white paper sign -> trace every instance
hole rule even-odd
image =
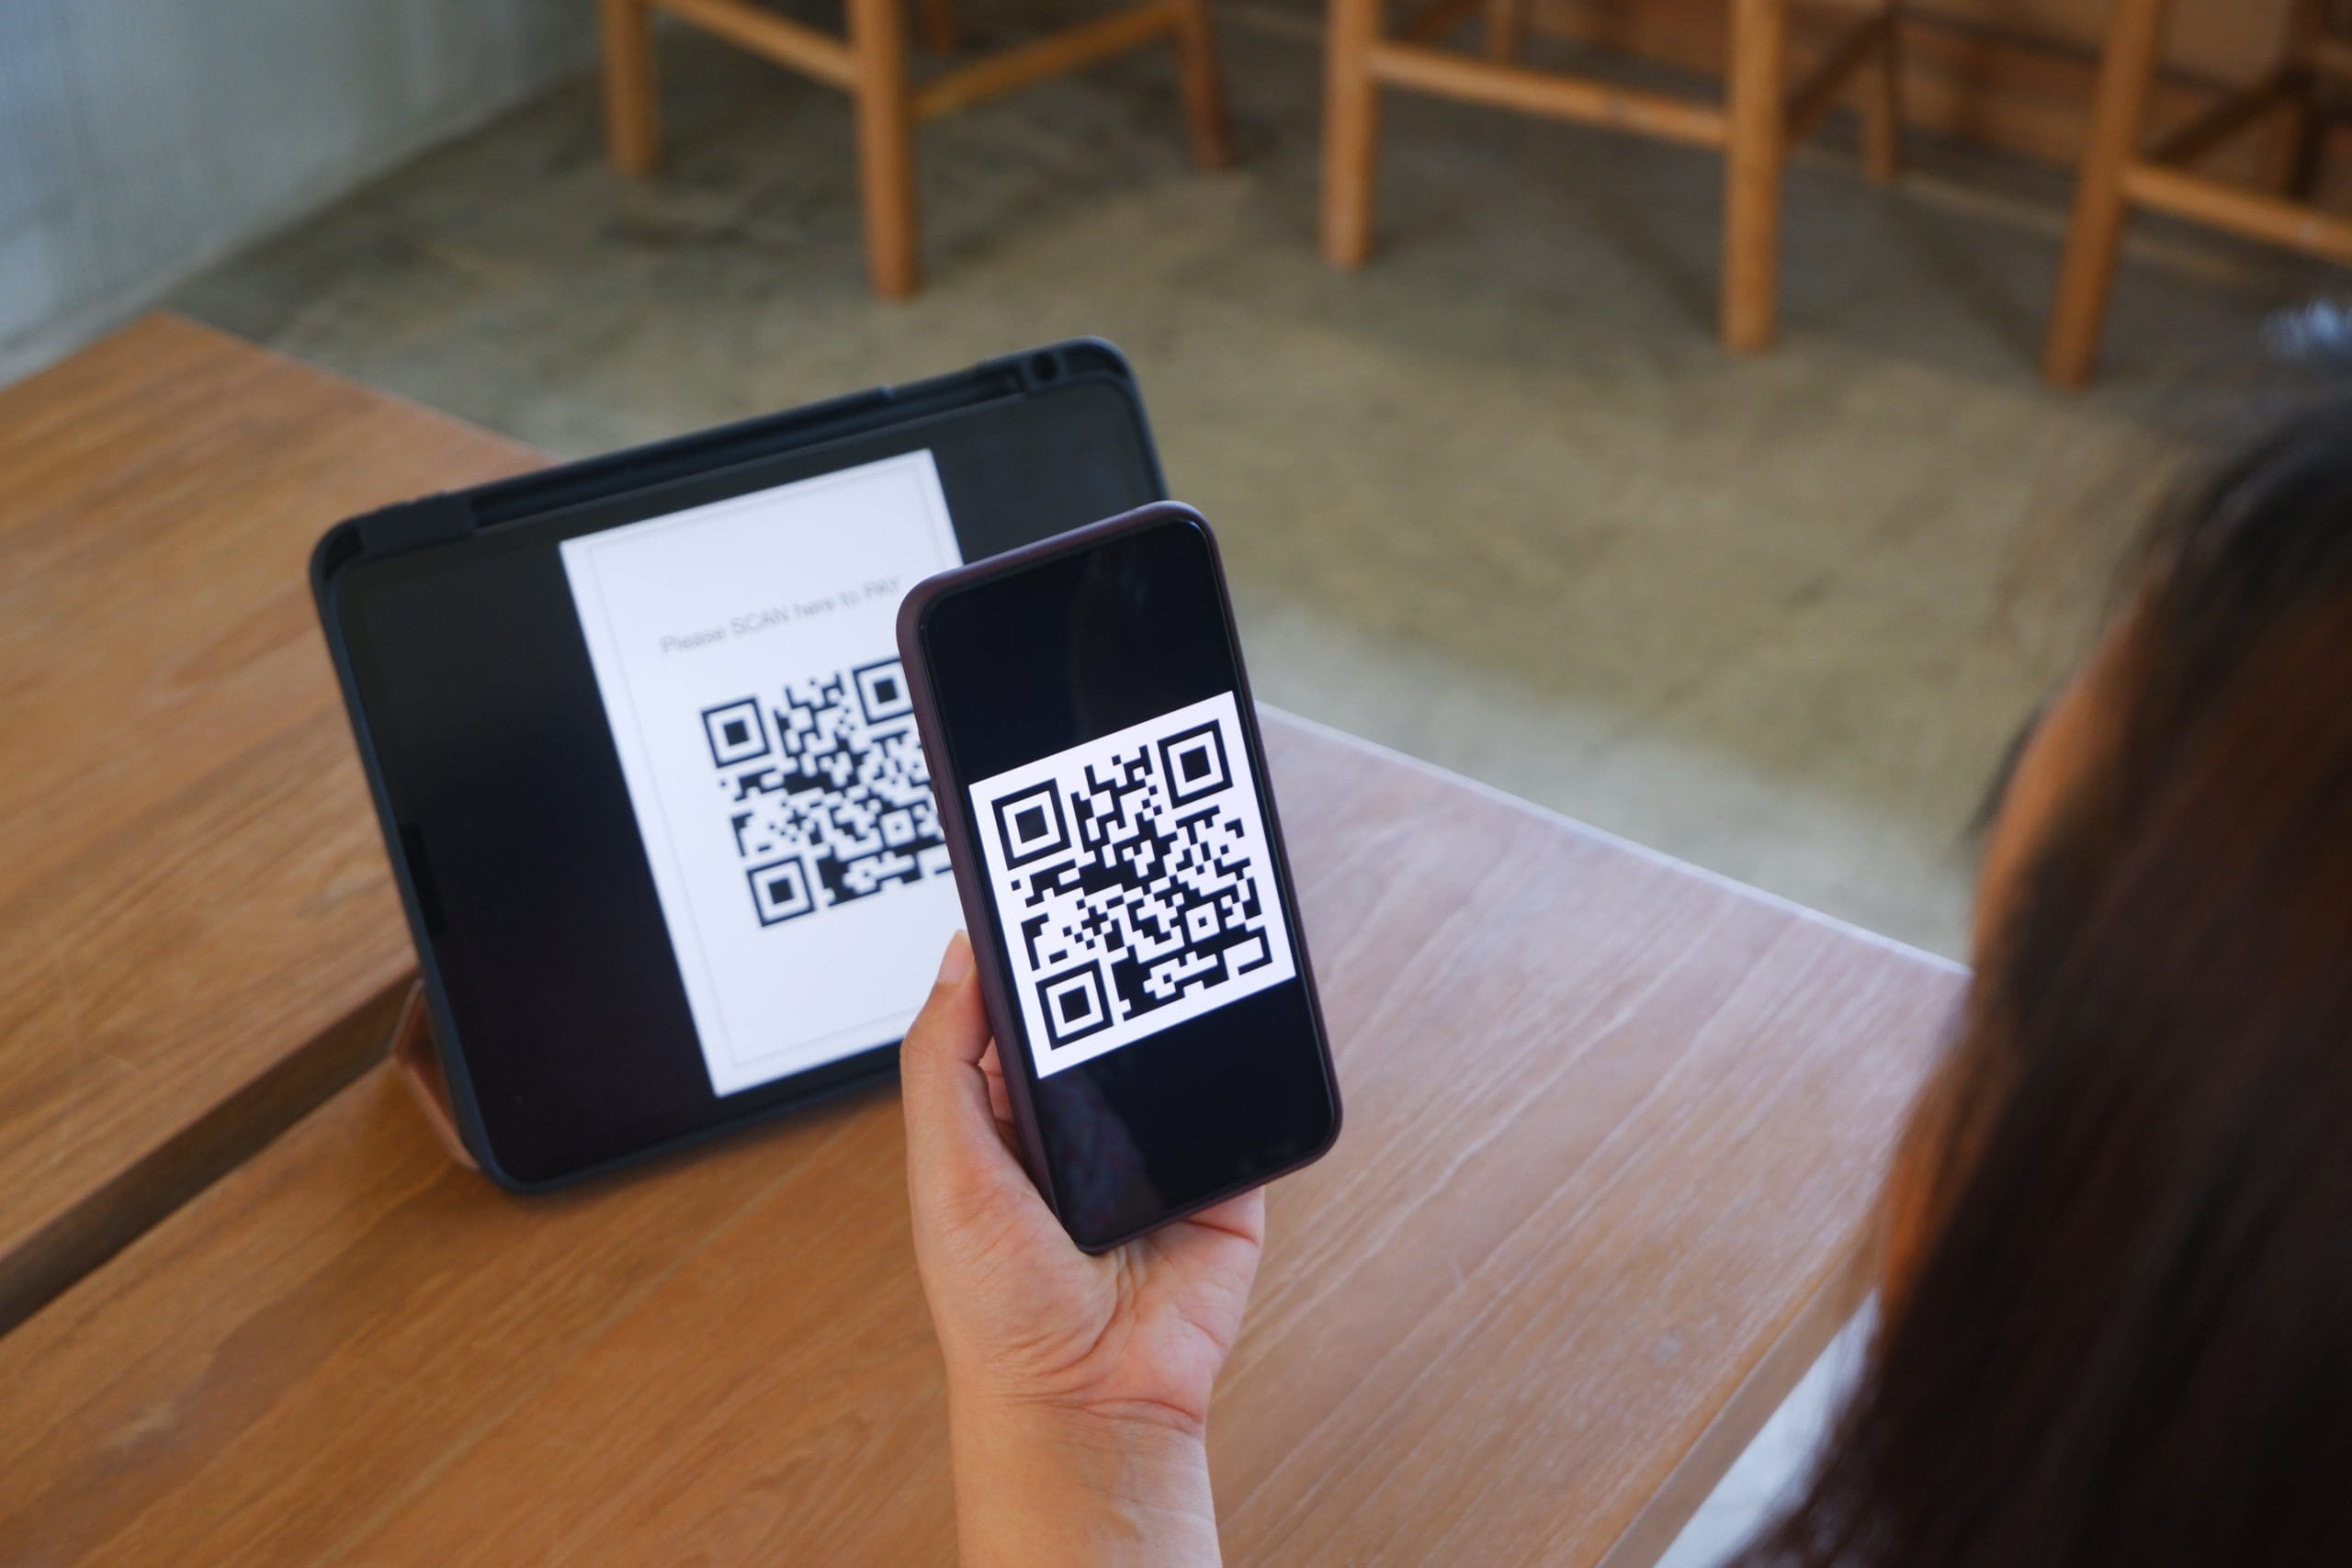
[[[961,560],[932,456],[923,451],[564,541],[560,547],[714,1089],[725,1095],[899,1039],[919,1005],[960,910],[896,650],[895,615],[908,588]]]

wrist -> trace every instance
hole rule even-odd
[[[1155,1412],[1120,1415],[1019,1402],[950,1389],[950,1425],[962,1568],[993,1568],[1004,1564],[1211,1564],[1220,1562],[1203,1427]]]

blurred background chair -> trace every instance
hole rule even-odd
[[[2298,0],[2290,12],[2283,62],[2248,90],[2223,100],[2150,145],[2144,144],[2145,121],[2174,0],[2112,0],[2093,117],[2083,156],[2064,266],[2048,331],[2042,369],[2052,384],[2074,389],[2087,385],[2094,372],[2125,226],[2132,211],[2143,209],[2205,224],[2325,259],[2352,265],[2352,217],[2324,211],[2311,203],[2328,124],[2344,114],[2344,89],[2352,83],[2352,5],[2344,0]],[[2195,172],[2195,164],[2266,119],[2277,121],[2267,170],[2271,190]]]
[[[1850,88],[1858,92],[1867,166],[1873,179],[1891,180],[1900,171],[1899,0],[1860,0],[1867,14],[1848,27],[1793,92],[1787,87],[1791,0],[1731,0],[1725,101],[1722,106],[1519,64],[1530,0],[1484,0],[1487,59],[1439,48],[1433,43],[1481,6],[1481,0],[1432,0],[1394,37],[1384,34],[1381,0],[1331,0],[1329,28],[1321,235],[1324,254],[1336,266],[1358,267],[1370,254],[1378,139],[1378,96],[1383,87],[1415,91],[1716,149],[1724,155],[1724,230],[1720,333],[1726,348],[1744,353],[1767,349],[1776,335],[1783,175],[1789,148],[1806,135]]]
[[[1176,43],[1192,154],[1204,168],[1223,167],[1231,160],[1229,135],[1208,0],[1139,0],[1092,20],[954,66],[919,82],[910,73],[905,0],[846,0],[847,37],[837,37],[748,0],[602,0],[605,101],[610,159],[630,175],[650,172],[659,161],[658,82],[652,46],[651,17],[657,9],[807,76],[848,92],[854,105],[866,262],[871,287],[882,298],[907,298],[922,286],[921,246],[913,141],[915,126],[1168,38]],[[924,49],[944,54],[955,47],[954,0],[915,0]]]

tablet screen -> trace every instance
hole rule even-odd
[[[924,449],[561,541],[560,553],[713,1090],[724,1096],[899,1040],[925,992],[938,952],[962,918],[894,643],[897,607],[911,584],[962,560],[933,454]]]

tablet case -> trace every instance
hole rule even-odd
[[[802,1096],[786,1096],[548,1181],[524,1181],[501,1169],[492,1155],[463,1060],[463,1044],[438,976],[408,856],[391,813],[382,764],[369,730],[350,649],[335,607],[335,579],[356,564],[460,541],[483,529],[611,500],[744,464],[964,413],[1091,381],[1115,389],[1132,407],[1150,487],[1162,496],[1166,489],[1139,390],[1124,355],[1105,340],[1081,337],[991,359],[961,372],[859,393],[460,491],[438,493],[347,519],[327,530],[311,555],[311,585],[419,960],[419,980],[396,1025],[392,1056],[433,1131],[458,1163],[481,1169],[503,1186],[526,1192],[560,1186],[872,1086],[896,1075],[895,1055],[867,1072]]]

